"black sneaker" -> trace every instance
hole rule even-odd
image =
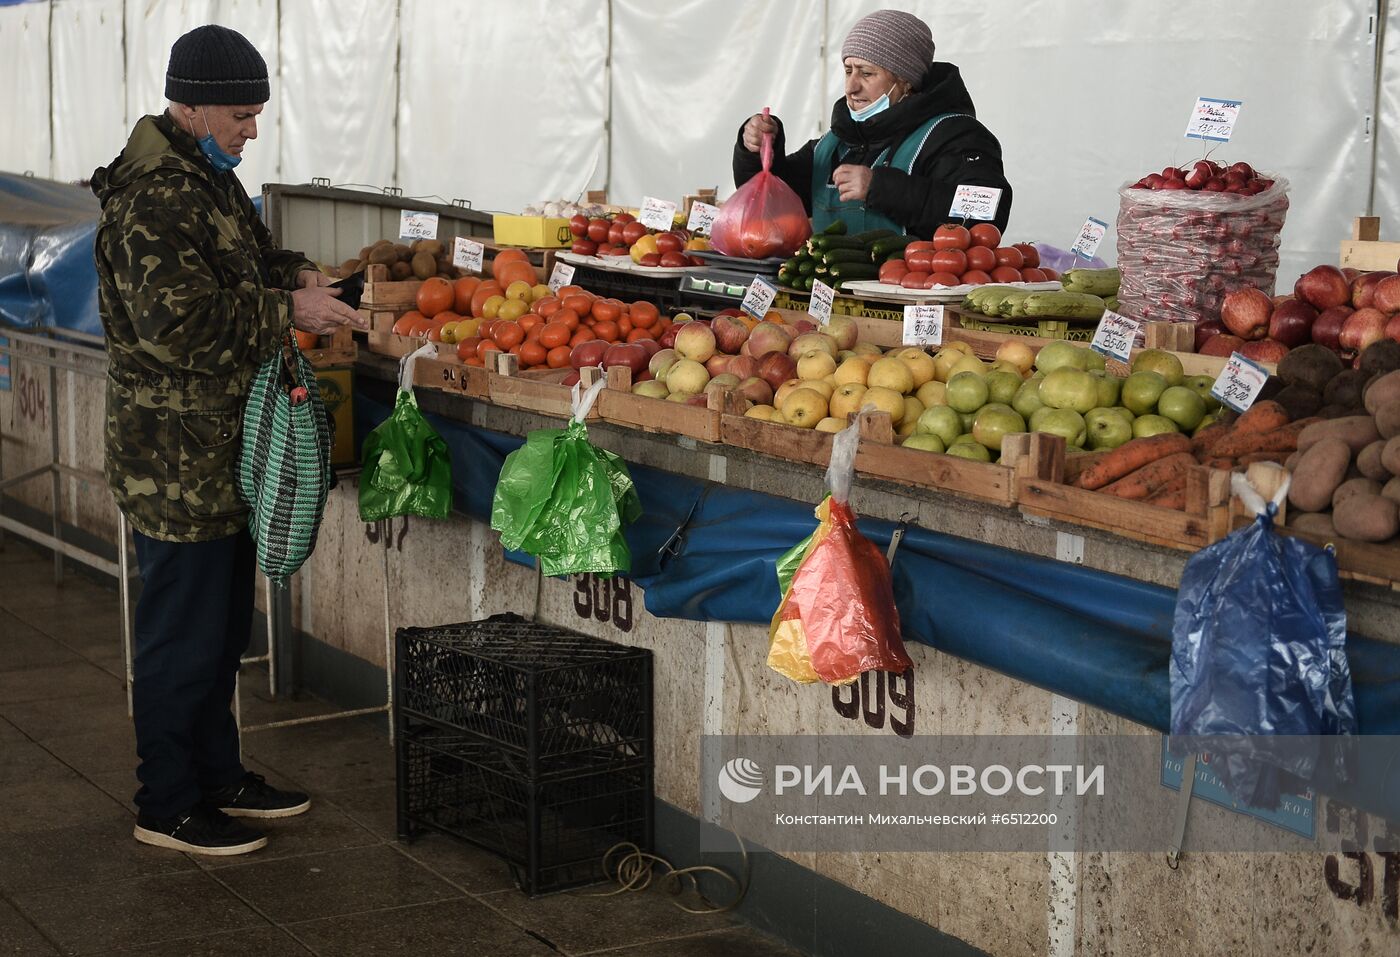
[[[190,853],[217,856],[231,856],[249,853],[267,845],[266,837],[212,807],[201,804],[182,814],[167,818],[155,818],[144,813],[139,814],[133,835],[137,841],[151,845]]]
[[[299,792],[279,790],[267,784],[263,776],[248,771],[241,781],[205,796],[206,802],[229,816],[269,819],[290,817],[304,813],[312,807],[308,795]]]

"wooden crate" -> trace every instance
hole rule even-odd
[[[934,489],[1006,507],[1012,507],[1016,501],[1016,470],[1012,465],[985,463],[918,449],[904,448],[897,445],[862,441],[857,456],[856,465],[857,473],[904,485]]]
[[[833,433],[822,432],[730,413],[722,413],[720,417],[720,439],[723,444],[758,452],[790,461],[826,466],[830,460]]]
[[[414,371],[414,386],[457,394],[461,394],[471,398],[485,399],[489,397],[488,375],[485,367],[466,365],[454,356],[449,357],[440,355],[437,359],[424,358],[417,361]]]
[[[351,328],[344,327],[329,335],[319,337],[318,344],[315,348],[302,351],[313,367],[322,368],[333,366],[353,364],[358,356],[358,348]]]
[[[372,312],[395,312],[400,315],[409,310],[416,308],[416,298],[423,281],[417,279],[394,281],[389,279],[389,268],[383,265],[371,264],[366,267],[364,288],[361,297],[361,310],[367,309]]]
[[[1358,217],[1354,220],[1352,237],[1340,244],[1339,266],[1358,269],[1363,271],[1396,270],[1400,257],[1400,242],[1379,241],[1380,217]]]
[[[487,381],[488,397],[493,404],[568,420],[572,414],[571,388],[561,384],[573,369],[519,371],[518,356],[507,353],[487,353],[486,364],[488,370]],[[600,418],[596,402],[585,417],[585,422]]]
[[[632,427],[648,432],[678,434],[709,443],[720,443],[722,434],[721,419],[722,414],[741,415],[741,399],[727,391],[716,390],[707,394],[705,405],[695,405],[632,394],[631,370],[625,367],[615,367],[607,371],[607,387],[599,396],[596,406],[603,421]]]

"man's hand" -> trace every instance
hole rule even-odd
[[[778,133],[776,118],[759,113],[751,117],[744,126],[742,138],[745,148],[754,153],[760,152],[764,133]]]
[[[291,293],[293,304],[293,324],[296,328],[318,335],[331,334],[344,324],[362,330],[368,329],[368,320],[359,313],[337,300],[342,290],[318,284],[313,279],[311,283]],[[298,282],[303,282],[308,273],[304,272],[298,275]]]
[[[296,275],[297,288],[302,289],[329,286],[334,280],[319,270],[303,270]]]
[[[832,176],[833,183],[838,189],[838,196],[841,201],[859,200],[864,201],[867,197],[873,171],[868,167],[856,164],[842,164],[835,169]]]

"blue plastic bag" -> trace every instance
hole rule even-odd
[[[1345,651],[1346,617],[1334,553],[1302,540],[1275,533],[1272,521],[1288,490],[1286,480],[1273,502],[1265,502],[1238,472],[1232,478],[1233,491],[1257,515],[1254,522],[1190,557],[1184,569],[1175,612],[1170,670],[1172,735],[1179,736],[1245,736],[1215,748],[1225,760],[1211,763],[1233,796],[1255,807],[1274,808],[1281,792],[1312,780],[1319,753],[1317,744],[1295,736],[1354,734],[1357,727],[1349,666]],[[1336,768],[1339,781],[1348,778],[1345,767]]]

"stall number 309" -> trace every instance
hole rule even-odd
[[[889,699],[889,726],[895,734],[902,737],[912,737],[915,727],[915,689],[913,668],[909,668],[901,674],[879,671],[862,673],[858,681],[847,686],[832,686],[832,702],[836,713],[850,720],[863,719],[866,725],[875,729],[884,728],[886,720],[886,693]]]

